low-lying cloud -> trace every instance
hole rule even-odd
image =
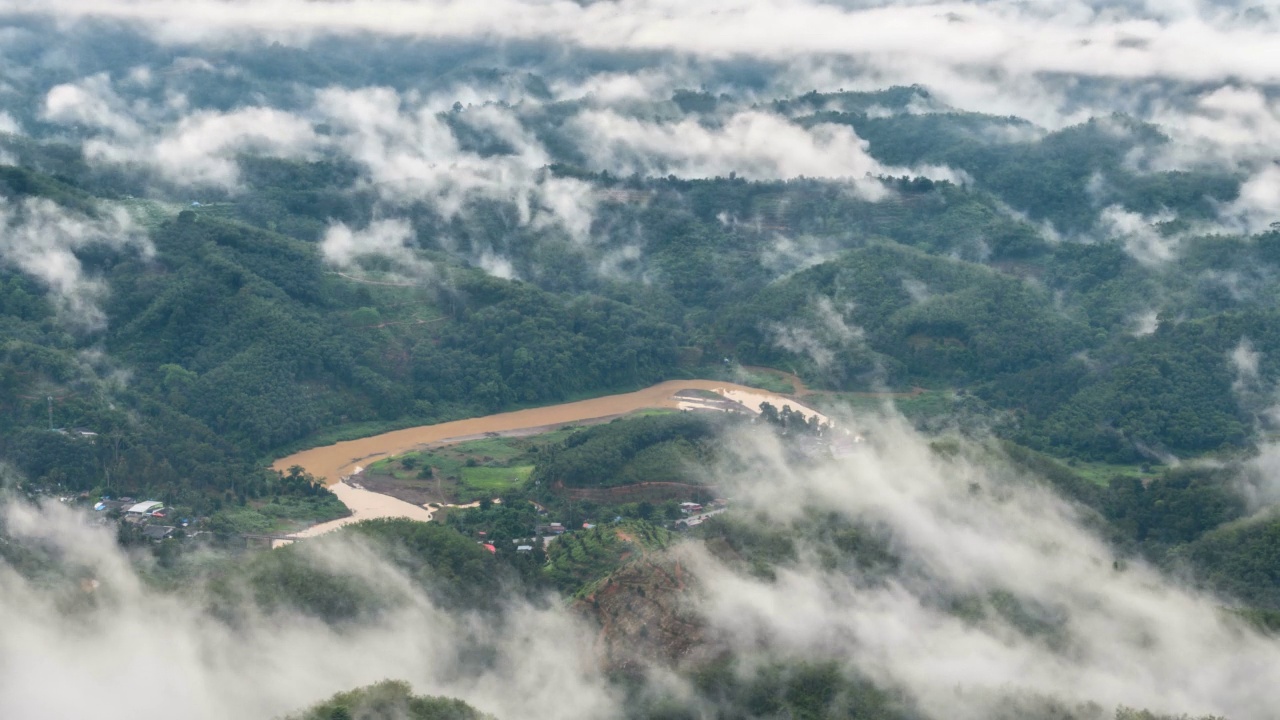
[[[906,62],[996,68],[1021,75],[1062,73],[1132,78],[1170,76],[1197,82],[1230,76],[1256,82],[1280,81],[1280,63],[1268,51],[1278,21],[1274,12],[1227,6],[1184,4],[1175,7],[1146,4],[1111,6],[1079,1],[1056,6],[961,2],[838,4],[809,0],[778,0],[764,4],[738,0],[711,8],[668,0],[626,0],[578,5],[506,0],[482,9],[454,0],[419,3],[396,0],[363,1],[356,13],[351,2],[307,3],[300,0],[270,0],[247,6],[222,0],[91,2],[87,0],[7,0],[8,12],[129,19],[154,25],[168,38],[186,40],[215,39],[246,31],[299,38],[326,33],[375,33],[408,37],[552,40],[604,50],[667,51],[722,58],[750,55],[782,60],[824,54]]]
[[[9,113],[4,111],[0,111],[0,134],[22,134],[22,129],[20,123]]]
[[[236,626],[210,618],[199,593],[168,594],[148,589],[113,542],[113,534],[54,504],[39,509],[22,504],[5,504],[0,522],[15,539],[46,548],[71,576],[65,595],[22,577],[0,562],[0,608],[13,626],[0,637],[0,662],[7,669],[0,679],[0,713],[6,717],[89,717],[111,720],[159,715],[134,702],[106,700],[160,691],[164,707],[179,707],[192,718],[269,718],[297,710],[336,692],[391,677],[410,678],[420,692],[461,696],[485,710],[511,718],[554,713],[569,696],[588,715],[603,717],[618,704],[596,669],[580,661],[581,648],[590,645],[584,624],[557,608],[514,603],[500,627],[485,627],[479,617],[445,612],[423,596],[409,580],[358,544],[329,546],[329,555],[312,559],[317,565],[355,578],[385,596],[399,598],[397,608],[379,620],[337,629],[291,613],[249,614]],[[478,641],[493,646],[500,660],[486,673],[459,676],[459,650]]]
[[[84,156],[91,162],[147,169],[159,180],[175,186],[233,189],[239,186],[237,156],[248,153],[281,157],[305,157],[321,144],[310,122],[287,112],[267,107],[245,107],[228,111],[188,110],[186,98],[174,95],[159,105],[140,100],[131,102],[120,95],[108,74],[102,73],[75,82],[58,85],[47,91],[41,119],[88,133],[83,144]]]
[[[848,179],[862,196],[875,201],[889,193],[874,176],[894,173],[867,154],[868,144],[847,126],[821,124],[805,129],[773,114],[754,111],[735,114],[716,127],[706,127],[691,119],[665,123],[653,123],[607,111],[588,111],[574,118],[573,125],[583,139],[582,148],[595,166],[617,174],[665,175],[669,173],[682,177],[727,177],[734,174],[752,180],[788,178],[801,176]],[[935,169],[921,173],[952,179],[954,174]]]
[[[1274,687],[1280,679],[1280,643],[1247,630],[1220,610],[1220,601],[1183,588],[1139,561],[1118,561],[1114,550],[1082,527],[1080,512],[1034,481],[994,466],[986,454],[944,456],[931,452],[920,437],[894,419],[874,425],[875,441],[847,459],[802,468],[777,445],[753,436],[738,447],[751,458],[749,473],[730,477],[738,507],[782,528],[803,518],[833,513],[884,541],[901,562],[893,576],[878,579],[818,562],[817,546],[801,550],[801,560],[769,582],[744,577],[705,557],[697,567],[707,594],[706,615],[724,642],[741,651],[767,644],[800,661],[829,657],[889,687],[904,689],[928,717],[987,718],[1016,697],[1041,696],[1072,704],[1097,703],[1108,710],[1122,704],[1172,713],[1217,713],[1240,719],[1270,714]],[[997,593],[1014,600],[1041,632],[1029,632],[988,606],[980,618],[961,616],[952,603],[965,597],[984,603]]]
[[[394,216],[406,205],[427,203],[447,220],[465,217],[477,202],[507,204],[519,226],[566,235],[581,247],[598,245],[596,196],[589,183],[546,171],[556,161],[583,162],[588,170],[690,177],[739,176],[750,179],[843,178],[863,197],[877,200],[889,194],[875,176],[905,174],[964,181],[965,175],[945,167],[896,167],[876,161],[852,127],[832,123],[802,124],[768,110],[767,101],[807,90],[878,89],[894,83],[923,85],[907,112],[973,110],[1026,117],[1039,125],[999,125],[1000,135],[980,142],[1028,140],[1050,129],[1119,111],[1159,123],[1173,142],[1135,152],[1128,165],[1136,171],[1215,169],[1242,177],[1240,197],[1221,204],[1218,229],[1255,233],[1274,223],[1280,176],[1271,157],[1280,124],[1273,86],[1280,82],[1280,65],[1259,50],[1280,35],[1280,18],[1270,10],[1196,5],[1118,7],[1083,1],[1051,8],[1009,2],[831,3],[807,0],[728,4],[711,11],[665,0],[629,0],[581,5],[506,0],[482,13],[462,3],[374,0],[360,5],[273,0],[249,7],[221,0],[110,2],[8,0],[0,11],[62,19],[114,18],[180,49],[219,52],[277,39],[305,50],[322,38],[358,42],[369,36],[464,42],[487,49],[452,79],[424,82],[388,77],[400,87],[341,85],[271,90],[242,97],[240,106],[196,107],[190,73],[214,68],[184,54],[166,65],[114,68],[46,89],[39,118],[74,131],[91,162],[146,169],[168,187],[241,190],[236,157],[246,153],[287,158],[348,157],[362,169],[361,187],[371,188]],[[1177,239],[1135,227],[1128,240],[1135,257],[1153,266],[1174,257]],[[566,41],[582,62],[550,58],[512,60],[501,48],[506,40],[536,45]],[[677,113],[671,91],[696,87],[725,99],[714,112]],[[1132,225],[1132,217],[1104,213],[1103,226]],[[531,92],[521,79],[536,76],[543,91]],[[476,149],[472,135],[483,137],[490,147]],[[548,141],[545,124],[560,123]]]
[[[409,222],[403,219],[376,220],[363,229],[354,229],[342,223],[336,223],[328,227],[321,242],[321,253],[326,263],[344,269],[357,268],[360,260],[375,257],[385,258],[394,261],[397,267],[420,277],[429,277],[434,275],[433,265],[421,258],[415,250],[415,234]]]
[[[336,129],[332,145],[365,168],[368,182],[388,203],[428,202],[447,219],[463,214],[469,203],[477,199],[509,203],[515,207],[521,224],[543,227],[555,224],[581,243],[589,240],[594,200],[589,184],[574,179],[553,177],[545,168],[553,161],[543,147],[508,109],[493,104],[458,112],[455,120],[485,133],[506,147],[492,155],[463,148],[455,132],[440,114],[441,99],[404,97],[390,88],[341,89],[332,87],[317,94],[315,113]]]
[[[149,240],[128,214],[121,208],[104,208],[96,218],[68,210],[47,199],[37,198],[15,199],[0,197],[0,263],[18,269],[34,278],[44,285],[62,318],[77,327],[88,330],[100,329],[107,320],[99,305],[107,290],[106,283],[85,269],[76,253],[92,246],[102,245],[146,255],[155,252]]]
[[[778,323],[770,325],[767,330],[775,345],[789,352],[810,359],[818,370],[825,373],[833,369],[839,355],[864,346],[864,331],[859,327],[849,325],[845,318],[853,311],[851,306],[839,307],[829,298],[824,296],[814,299],[803,320],[785,324]]]
[[[200,112],[184,117],[173,127],[158,136],[143,138],[142,145],[120,147],[108,141],[91,140],[85,144],[85,152],[90,159],[125,164],[142,162],[151,167],[165,180],[174,184],[234,188],[239,182],[238,155],[245,154],[285,157],[306,157],[319,142],[310,124],[285,112],[269,108],[247,108],[227,113]]]
[[[1100,720],[1121,703],[1166,712],[1218,713],[1237,718],[1267,717],[1280,676],[1280,643],[1256,634],[1222,612],[1217,600],[1183,588],[1139,561],[1124,560],[1083,526],[1080,511],[973,445],[941,455],[898,418],[864,417],[855,421],[875,438],[841,460],[800,460],[758,429],[729,440],[733,469],[719,475],[741,521],[797,539],[799,553],[766,579],[735,569],[692,542],[677,551],[697,589],[690,599],[712,645],[738,653],[747,669],[762,656],[797,662],[829,661],[900,694],[927,718],[987,718],[1014,700],[1039,696],[1070,706],[1092,703]],[[406,678],[421,692],[456,696],[507,719],[555,713],[570,696],[578,713],[605,718],[625,716],[623,697],[596,666],[591,627],[564,605],[510,600],[497,618],[444,610],[366,547],[353,540],[298,547],[328,571],[348,575],[392,601],[390,610],[333,627],[291,613],[248,614],[234,625],[207,616],[198,585],[174,594],[154,590],[142,581],[103,528],[56,504],[40,508],[9,502],[0,520],[10,537],[52,553],[71,585],[31,582],[0,563],[0,606],[12,630],[0,636],[0,714],[137,718],[139,707],[102,699],[158,687],[194,718],[268,717],[306,705],[336,691],[390,677]],[[830,563],[831,547],[800,529],[814,517],[832,518],[883,544],[898,560],[892,575],[867,574],[856,564]],[[490,649],[493,663],[465,664],[457,648],[479,644]],[[654,692],[691,695],[656,667]],[[54,692],[70,683],[78,693]]]
[[[1128,211],[1118,206],[1111,206],[1104,209],[1099,216],[1100,230],[1104,235],[1120,239],[1127,253],[1139,262],[1148,266],[1158,266],[1175,258],[1181,238],[1175,235],[1166,235],[1157,227],[1157,223],[1173,219],[1173,213],[1165,213],[1155,217],[1151,217]]]

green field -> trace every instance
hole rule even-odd
[[[496,494],[518,487],[527,481],[534,468],[531,464],[514,467],[464,467],[461,472],[462,484],[469,489],[484,491]]]
[[[790,380],[784,377],[760,372],[753,372],[747,371],[743,375],[733,378],[740,384],[761,389],[780,394],[790,394],[796,391]]]
[[[1144,471],[1142,465],[1134,464],[1113,464],[1098,462],[1088,462],[1068,460],[1064,463],[1077,475],[1100,487],[1107,487],[1113,477],[1125,475],[1148,479],[1157,477],[1164,467],[1159,465],[1154,466],[1155,472]]]
[[[428,484],[437,488],[452,501],[465,502],[485,498],[491,498],[521,486],[527,482],[534,469],[534,454],[539,447],[562,441],[578,428],[566,427],[539,435],[524,437],[493,437],[437,447],[379,460],[368,466],[367,473],[391,477],[410,484]]]

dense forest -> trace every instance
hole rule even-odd
[[[634,719],[769,718],[1159,720],[1270,706],[1280,622],[1280,525],[1274,467],[1280,381],[1280,223],[1275,223],[1277,94],[1236,71],[1214,91],[1208,68],[1192,82],[1076,75],[1051,64],[1025,76],[968,65],[960,75],[838,63],[827,67],[738,51],[701,54],[645,44],[650,30],[607,28],[615,48],[560,37],[630,3],[538,4],[537,34],[520,23],[462,38],[444,12],[428,38],[367,26],[345,34],[268,18],[294,0],[241,11],[259,25],[240,33],[210,0],[208,29],[132,22],[129,14],[75,19],[0,10],[0,284],[0,609],[15,616],[15,642],[0,641],[0,666],[34,646],[60,649],[48,667],[91,659],[111,686],[68,674],[92,698],[176,687],[163,712],[211,713],[252,692],[291,720],[477,719],[553,713]],[[434,520],[370,519],[309,540],[292,531],[360,512],[300,465],[279,473],[270,464],[296,451],[383,432],[607,395],[693,377],[738,382],[785,394],[835,419],[826,425],[780,405],[718,413],[656,409],[527,437],[490,433],[366,458],[349,488],[396,497]],[[1124,29],[1097,42],[1072,36],[1069,47],[1147,53],[1149,41]],[[42,686],[16,661],[0,693]],[[803,28],[843,18],[849,3],[822,3]],[[983,18],[945,11],[950,34]],[[127,510],[141,500],[164,503],[158,517]],[[405,3],[385,15],[408,18],[430,3]],[[104,663],[129,647],[142,661]],[[1263,25],[1257,9],[1231,27]]]
[[[492,277],[455,260],[439,259],[433,281],[369,284],[327,269],[312,232],[275,232],[295,211],[258,218],[239,200],[159,218],[146,232],[155,252],[143,255],[100,248],[81,259],[109,288],[105,331],[86,335],[68,330],[47,294],[30,277],[10,268],[2,284],[6,337],[3,378],[6,454],[28,475],[87,489],[149,490],[191,503],[269,493],[255,461],[338,426],[423,423],[641,385],[700,370],[721,357],[795,369],[813,385],[841,391],[919,385],[965,390],[986,402],[1007,438],[1063,456],[1121,462],[1244,448],[1261,418],[1256,398],[1240,397],[1232,352],[1243,346],[1261,359],[1256,385],[1266,386],[1275,347],[1269,248],[1280,235],[1189,238],[1183,258],[1167,267],[1149,268],[1124,252],[1123,241],[1047,244],[1032,226],[1002,214],[984,186],[906,185],[898,198],[870,204],[841,196],[836,186],[821,182],[676,181],[631,179],[627,184],[650,198],[640,207],[605,204],[597,223],[637,226],[646,244],[644,284],[581,272],[568,279],[539,275],[539,268],[564,268],[554,241],[513,244],[511,262],[524,281]],[[13,170],[8,181],[11,202],[31,215],[45,200],[69,209],[91,201],[83,192],[30,170]],[[718,221],[712,212],[762,217],[829,249],[792,271],[771,258],[777,234]],[[297,194],[308,177],[329,175],[295,163],[260,174]],[[1149,332],[1136,333],[1135,320],[1157,286],[1167,306]],[[99,434],[90,444],[46,436],[51,416],[54,427],[83,427]],[[416,231],[425,258],[440,252],[429,216]],[[1017,251],[966,245],[999,237],[1022,238]],[[1211,280],[1230,275],[1251,285],[1246,295]],[[592,176],[603,189],[616,181]]]

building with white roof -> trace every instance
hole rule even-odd
[[[150,514],[165,507],[161,501],[145,501],[136,504],[128,508],[126,512],[133,514]]]

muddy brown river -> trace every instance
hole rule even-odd
[[[799,404],[795,399],[723,381],[693,379],[668,381],[639,391],[544,407],[507,412],[481,417],[402,429],[368,437],[305,450],[277,460],[272,467],[283,472],[296,464],[326,483],[352,512],[352,516],[310,527],[292,537],[311,537],[357,521],[382,517],[404,517],[426,521],[433,517],[430,509],[359,487],[358,469],[381,458],[410,452],[424,445],[486,434],[546,428],[621,415],[645,409],[690,407],[689,402],[675,399],[675,394],[683,390],[710,391],[743,403],[755,411],[763,401],[779,406],[789,404],[808,413],[814,412]]]

